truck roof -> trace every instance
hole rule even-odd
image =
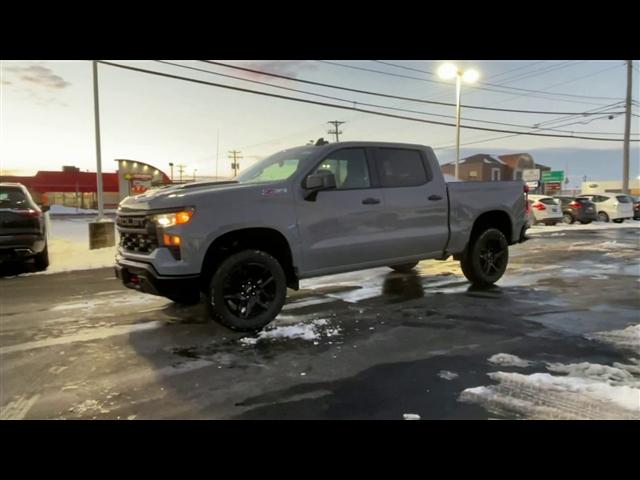
[[[328,143],[312,147],[317,148],[332,148],[338,145],[342,147],[388,147],[422,149],[427,148],[431,148],[425,145],[408,143],[394,142],[366,141],[343,141],[345,142],[332,143]]]

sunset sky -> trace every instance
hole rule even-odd
[[[115,158],[127,158],[149,163],[168,172],[169,162],[185,164],[189,177],[196,168],[198,177],[216,174],[216,137],[219,130],[219,176],[231,174],[227,153],[231,149],[243,151],[242,169],[268,154],[322,137],[330,140],[328,120],[344,120],[342,140],[373,140],[418,143],[434,146],[442,163],[454,159],[455,128],[413,122],[244,93],[126,70],[99,64],[100,105],[103,171],[116,171]],[[95,172],[95,152],[91,62],[74,61],[3,61],[1,65],[0,132],[0,165],[4,174],[30,175],[39,170],[59,170],[64,164]],[[623,61],[535,61],[457,61],[458,65],[480,71],[480,82],[473,86],[463,85],[462,104],[510,109],[579,112],[606,107],[624,100],[627,71]],[[231,64],[317,82],[408,97],[447,102],[455,102],[455,86],[425,72],[435,72],[442,61],[334,61],[222,61]],[[620,179],[622,167],[622,143],[526,136],[522,135],[463,146],[463,155],[486,153],[530,152],[539,163],[570,170],[570,176],[606,179]],[[342,105],[368,103],[442,115],[455,115],[454,108],[383,98],[249,73],[200,62],[179,60],[174,63],[348,100],[344,101],[321,98],[151,61],[113,61],[121,64],[228,85]],[[552,127],[589,136],[605,136],[622,140],[624,116],[570,118],[560,122],[562,115],[537,115],[462,109],[463,124],[518,131],[531,130],[536,123],[556,119]],[[505,133],[461,130],[462,144],[509,135]],[[452,123],[454,119],[357,105],[389,113]],[[640,174],[637,142],[632,147],[632,179]],[[639,139],[639,107],[633,107],[632,139]],[[633,98],[638,101],[638,63],[634,61]],[[513,88],[552,92],[559,95],[547,95]],[[520,127],[482,123],[487,121],[509,123]],[[622,112],[623,104],[610,111]]]

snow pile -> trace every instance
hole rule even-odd
[[[49,235],[48,242],[50,265],[47,270],[35,274],[49,274],[69,271],[109,267],[114,266],[117,248],[116,246],[93,250],[89,250],[89,223],[94,219],[80,218],[65,218],[61,219],[52,219],[48,222],[49,226]],[[118,236],[117,230],[115,234],[117,244]]]
[[[438,372],[437,376],[440,378],[447,380],[452,380],[460,376],[456,373],[451,371],[445,370],[441,370],[443,371]]]
[[[308,341],[318,340],[324,337],[326,338],[338,335],[340,331],[339,327],[330,328],[326,328],[329,324],[328,319],[318,319],[308,323],[300,323],[292,325],[272,327],[261,331],[254,337],[243,337],[238,341],[245,346],[251,346],[263,341],[277,341],[283,339],[298,339]]]
[[[523,368],[532,365],[532,362],[527,361],[522,359],[517,356],[505,353],[500,353],[492,356],[487,360],[493,364],[502,366],[523,367]]]
[[[640,380],[637,376],[640,371],[640,360],[632,359],[630,365],[616,363],[612,366],[596,364],[586,362],[571,364],[551,363],[546,366],[549,371],[566,375],[561,376],[548,373],[537,373],[526,375],[510,372],[495,372],[487,374],[497,384],[466,389],[461,394],[458,400],[480,404],[493,413],[532,419],[640,419]]]
[[[640,324],[636,325],[633,325],[621,330],[606,331],[593,333],[586,335],[586,338],[616,345],[623,347],[631,348],[640,350]]]

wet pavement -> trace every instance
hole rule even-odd
[[[273,324],[260,334],[238,334],[208,320],[205,306],[181,307],[163,299],[121,288],[110,268],[46,275],[13,275],[20,272],[8,270],[0,280],[1,418],[200,419],[400,419],[408,413],[427,419],[546,418],[640,418],[640,395],[636,412],[634,403],[640,383],[640,340],[632,326],[640,324],[640,228],[577,231],[536,228],[531,241],[511,248],[509,269],[497,286],[486,291],[470,288],[456,262],[424,261],[409,275],[381,268],[303,281],[299,292],[291,292],[284,310]],[[501,352],[518,357],[522,362],[489,360]]]

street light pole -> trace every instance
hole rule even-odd
[[[462,80],[460,72],[457,72],[456,77],[456,153],[455,174],[455,178],[459,180],[459,172],[460,150],[460,127],[461,105],[460,101],[461,99],[461,80]]]
[[[455,178],[459,180],[460,146],[460,135],[461,113],[461,86],[463,81],[466,83],[473,83],[477,80],[479,76],[478,72],[472,69],[464,71],[460,69],[455,65],[451,63],[445,63],[439,67],[438,72],[439,77],[445,80],[449,80],[455,78],[456,84],[456,150],[455,173]]]
[[[97,164],[97,188],[98,210],[98,221],[103,221],[104,211],[103,184],[101,162],[100,126],[99,115],[99,99],[98,82],[97,61],[92,60],[93,78],[94,113],[95,127],[96,160]]]

